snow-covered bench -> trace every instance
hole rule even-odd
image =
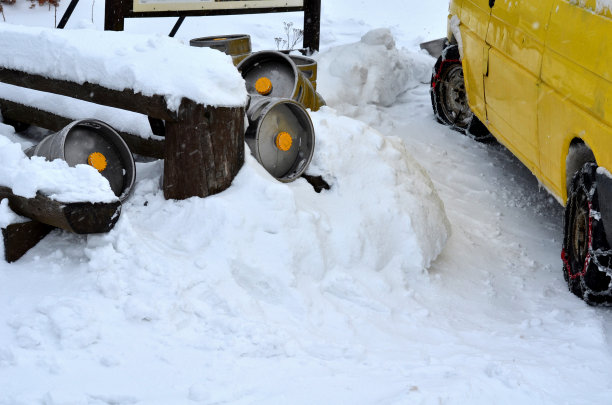
[[[84,108],[83,101],[143,114],[158,126],[156,133],[165,135],[163,154],[165,159],[164,178],[164,196],[169,199],[181,199],[197,196],[203,197],[220,192],[228,187],[244,162],[244,118],[247,95],[244,82],[228,56],[210,49],[190,47],[172,38],[135,35],[119,32],[106,32],[91,30],[57,30],[0,24],[0,82],[7,83],[0,90],[0,103],[4,117],[57,130],[71,118],[70,110],[64,114],[23,103],[11,96],[26,88],[77,99],[66,103],[68,110]],[[126,140],[136,152],[156,156],[147,152],[147,148],[159,149],[160,141],[128,136]]]

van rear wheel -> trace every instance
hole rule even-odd
[[[597,165],[593,163],[587,163],[577,172],[572,181],[565,210],[564,235],[562,254],[564,277],[568,284],[569,290],[590,305],[612,305],[612,288],[609,284],[612,280],[612,252],[608,245],[599,209],[599,205],[596,175]]]
[[[451,45],[444,49],[437,61],[432,74],[430,92],[432,105],[435,117],[439,122],[467,135],[477,140],[487,140],[491,138],[490,133],[469,108],[462,67],[459,51],[457,45]]]

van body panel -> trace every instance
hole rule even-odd
[[[612,141],[612,128],[608,125],[597,119],[587,110],[580,107],[564,94],[544,83],[539,106],[540,135],[540,180],[563,204],[567,200],[566,179],[566,162],[571,142],[579,139],[584,142],[592,151],[599,166],[609,168],[611,160]]]
[[[595,1],[581,4],[572,4],[567,0],[555,0],[552,9],[546,44],[544,51],[541,77],[547,91],[542,95],[538,114],[541,121],[539,138],[541,143],[540,153],[542,182],[551,183],[551,188],[563,201],[567,201],[566,178],[566,159],[571,141],[579,138],[591,148],[598,165],[608,169],[612,167],[612,70],[610,62],[612,55],[612,45],[607,39],[612,33],[612,16],[607,9],[595,12]]]
[[[509,2],[499,1],[493,6],[486,42],[490,45],[488,74],[485,79],[485,96],[488,121],[499,139],[532,171],[537,174],[539,163],[539,147],[537,117],[537,109],[541,64],[550,10],[553,0],[539,0],[536,7],[532,2],[522,1]]]
[[[484,70],[486,66],[484,55],[485,55],[486,45],[475,33],[468,28],[461,30],[461,35],[463,43],[463,57],[462,62],[465,85],[467,93],[469,106],[476,115],[482,118],[486,119],[486,111],[484,93]]]
[[[488,51],[488,47],[485,41],[490,15],[490,9],[488,5],[488,0],[463,0],[460,17],[461,24],[460,28],[461,34],[463,55],[462,62],[466,89],[468,96],[468,103],[475,114],[483,120],[486,120],[486,111],[484,93],[484,77],[487,65],[485,57]]]
[[[571,142],[578,139],[588,145],[596,159],[598,165],[612,171],[612,43],[609,39],[612,33],[612,11],[595,0],[536,0],[498,0],[491,10],[488,0],[463,0],[451,2],[451,13],[459,16],[463,45],[463,64],[469,105],[495,136],[519,158],[557,199],[563,203],[567,200],[566,179],[566,162]]]
[[[460,14],[461,9],[462,5],[462,0],[451,0],[449,3],[449,15],[454,15],[459,16]],[[451,40],[450,36],[448,39]]]

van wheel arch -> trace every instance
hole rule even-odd
[[[566,157],[565,171],[566,175],[566,190],[568,197],[569,194],[573,178],[582,168],[587,163],[597,163],[591,148],[581,138],[574,138],[571,142]]]

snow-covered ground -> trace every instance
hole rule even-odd
[[[331,179],[335,188],[318,196],[302,180],[288,185],[273,181],[250,156],[230,189],[218,196],[180,202],[164,201],[159,190],[160,162],[140,163],[134,197],[125,205],[119,222],[111,234],[83,237],[55,231],[16,264],[0,264],[0,404],[559,404],[604,404],[612,401],[612,316],[607,308],[590,308],[567,291],[561,272],[560,248],[562,208],[540,188],[529,172],[501,146],[476,143],[434,122],[426,83],[434,60],[419,52],[417,43],[445,35],[447,0],[381,2],[332,0],[323,3],[319,89],[331,106],[311,115],[318,135],[312,170]],[[275,47],[273,38],[282,34],[282,21],[300,22],[301,15],[291,14],[187,19],[177,38],[238,33],[250,33],[255,50]],[[7,23],[53,26],[53,12],[45,9],[27,10],[29,2],[4,7]],[[103,4],[81,1],[68,27],[102,27]],[[176,19],[129,20],[129,32],[167,34]],[[446,239],[444,213],[453,229],[440,255],[431,263]],[[440,206],[428,179],[432,181],[445,207]],[[19,140],[5,127],[0,127],[0,134]]]

